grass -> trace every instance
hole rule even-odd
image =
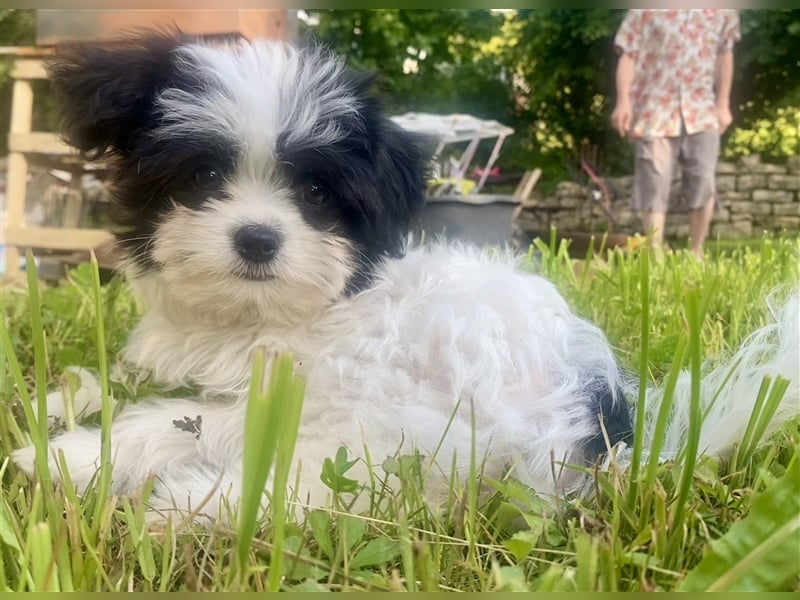
[[[368,514],[349,515],[346,492],[364,484],[348,477],[351,458],[341,450],[324,463],[322,478],[338,494],[331,510],[316,510],[297,523],[285,497],[289,461],[302,403],[302,382],[294,376],[290,357],[282,357],[268,382],[255,382],[249,398],[244,469],[249,475],[236,526],[197,527],[183,522],[160,528],[148,527],[145,516],[148,488],[138,498],[110,498],[107,454],[93,487],[81,499],[67,486],[53,486],[46,461],[40,461],[34,482],[18,471],[7,457],[14,448],[33,442],[43,456],[48,424],[35,418],[45,390],[69,382],[63,370],[73,364],[92,366],[102,374],[105,406],[98,424],[107,431],[112,410],[109,399],[133,401],[158,388],[109,375],[139,310],[126,285],[117,279],[101,287],[95,265],[82,265],[59,286],[38,285],[32,271],[29,289],[4,289],[0,426],[0,591],[44,590],[165,591],[279,590],[500,591],[800,590],[800,421],[789,423],[765,445],[758,445],[766,416],[780,397],[782,381],[766,381],[746,438],[731,460],[691,459],[696,451],[696,431],[676,463],[644,461],[636,447],[632,470],[594,471],[595,495],[587,499],[565,498],[552,506],[513,479],[483,481],[494,491],[487,500],[477,493],[481,457],[472,456],[473,472],[468,481],[452,481],[451,503],[441,512],[432,513],[421,500],[424,476],[417,456],[370,457],[376,477],[389,477],[400,484],[395,495],[375,492]],[[613,250],[575,262],[564,245],[538,240],[530,253],[531,262],[556,283],[577,311],[598,323],[607,333],[621,361],[644,380],[662,381],[669,387],[681,365],[698,372],[701,361],[734,348],[765,319],[764,297],[777,286],[779,296],[798,281],[799,238],[766,236],[757,243],[728,249],[701,263],[682,251],[655,260],[645,252]],[[269,511],[259,518],[257,508],[270,463],[276,467]]]

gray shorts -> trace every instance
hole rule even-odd
[[[720,136],[717,130],[708,130],[694,134],[684,134],[680,137],[658,138],[637,140],[635,144],[635,169],[633,199],[633,209],[639,212],[649,212],[666,213],[669,205],[670,189],[676,164],[680,164],[682,169],[682,193],[688,208],[693,210],[703,208],[715,195],[715,175],[720,145]]]

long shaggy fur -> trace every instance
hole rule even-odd
[[[49,67],[63,111],[65,138],[82,151],[106,157],[115,167],[118,236],[128,255],[127,274],[147,308],[124,350],[127,364],[168,387],[198,389],[195,397],[149,399],[123,408],[111,427],[114,493],[134,494],[149,477],[156,477],[154,508],[191,510],[215,489],[220,491],[202,511],[217,516],[222,495],[234,505],[241,486],[242,432],[252,359],[257,349],[292,353],[308,388],[295,457],[302,505],[325,505],[329,491],[318,478],[324,461],[342,445],[360,459],[353,475],[367,482],[366,448],[373,462],[417,451],[425,458],[429,501],[442,502],[453,467],[462,481],[468,476],[473,436],[486,474],[498,478],[509,472],[544,495],[570,492],[585,484],[578,472],[557,463],[592,464],[613,445],[631,443],[631,417],[623,390],[637,393],[619,368],[602,330],[576,315],[549,281],[519,269],[518,258],[508,252],[486,253],[468,246],[435,243],[406,252],[405,241],[424,199],[426,159],[422,141],[399,129],[385,116],[368,78],[348,71],[343,62],[324,51],[262,41],[211,45],[172,35],[148,34],[113,44],[64,46]],[[702,449],[713,454],[725,452],[740,438],[763,374],[783,374],[792,384],[772,426],[798,413],[798,308],[796,296],[772,322],[738,351],[736,376],[727,380],[728,364],[706,376],[703,393],[706,403],[725,380],[703,432]],[[52,439],[52,449],[63,449],[73,482],[83,490],[97,469],[101,437],[96,429],[82,426]],[[672,456],[685,437],[688,408],[688,375],[680,383],[664,456]],[[100,409],[96,383],[85,371],[80,406],[88,412]],[[16,463],[32,474],[35,453],[28,447],[15,453]],[[63,398],[56,392],[49,397],[50,414],[63,413]],[[200,417],[203,425],[193,432],[176,425]],[[650,406],[656,411],[660,391],[652,390]]]

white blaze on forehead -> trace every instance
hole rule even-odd
[[[342,80],[343,61],[320,50],[302,50],[280,42],[260,40],[254,42],[242,41],[225,45],[209,46],[198,44],[187,45],[177,50],[177,67],[184,76],[196,79],[199,92],[170,88],[163,90],[157,99],[157,104],[164,113],[160,135],[183,137],[196,133],[206,136],[211,134],[241,145],[245,154],[268,150],[274,152],[279,136],[283,135],[287,143],[331,144],[344,135],[334,119],[358,112],[358,101]]]

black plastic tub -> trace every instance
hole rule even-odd
[[[450,196],[428,197],[417,230],[417,236],[423,231],[426,239],[441,237],[446,239],[466,242],[481,246],[500,245],[508,245],[512,243],[513,232],[512,228],[513,214],[518,203],[512,196],[501,195],[478,194],[471,196]]]

